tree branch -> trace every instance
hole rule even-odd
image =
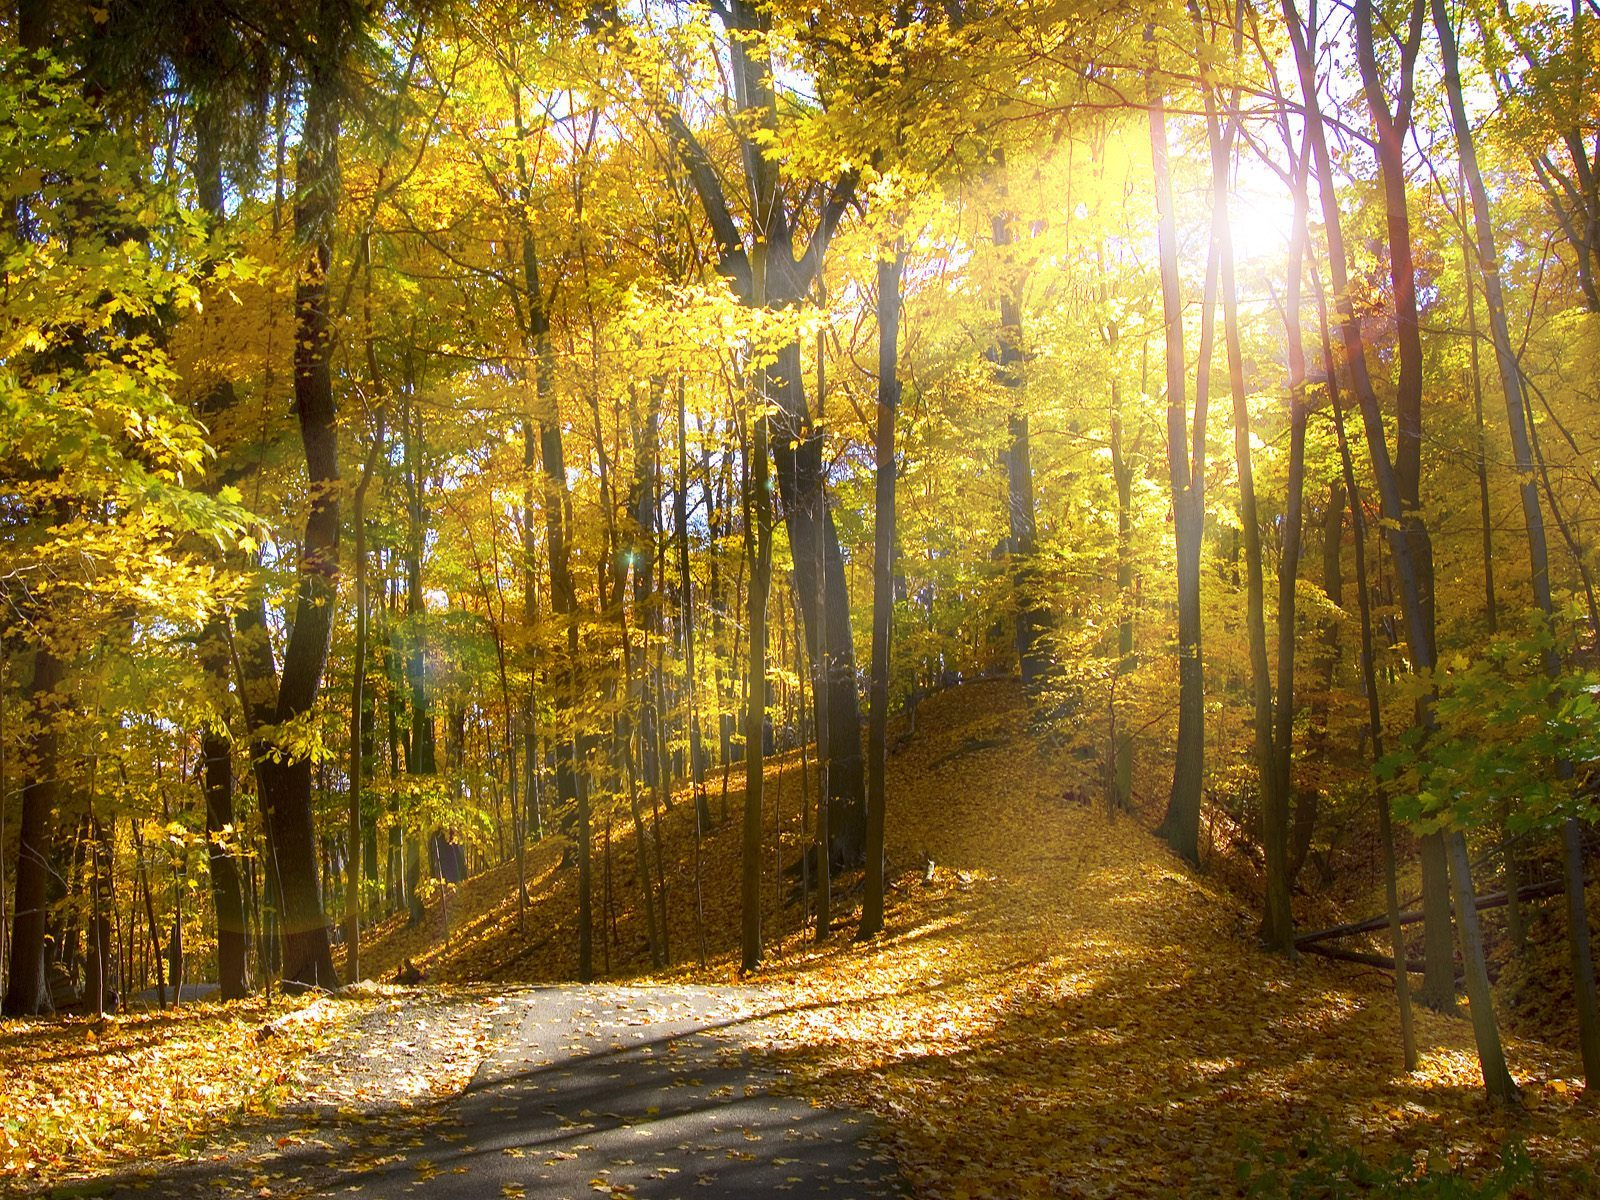
[[[812,233],[805,250],[795,264],[797,281],[802,289],[808,288],[820,269],[825,253],[849,206],[853,203],[859,182],[859,173],[852,167],[845,171],[835,183],[822,207],[817,227]]]

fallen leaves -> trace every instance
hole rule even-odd
[[[864,946],[838,936],[820,949],[806,935],[790,880],[768,878],[769,965],[757,976],[765,1015],[753,1013],[753,1068],[820,1103],[869,1109],[917,1193],[942,1200],[990,1197],[1231,1195],[1248,1153],[1297,1160],[1308,1131],[1378,1162],[1437,1161],[1469,1173],[1491,1169],[1514,1139],[1526,1145],[1546,1195],[1583,1194],[1558,1180],[1600,1141],[1600,1120],[1581,1103],[1574,1062],[1539,1041],[1508,1041],[1513,1068],[1525,1083],[1526,1112],[1507,1115],[1484,1104],[1468,1023],[1419,1013],[1422,1067],[1410,1076],[1399,1070],[1393,999],[1382,977],[1314,960],[1290,963],[1255,950],[1252,917],[1217,878],[1190,874],[1139,824],[1060,802],[1061,779],[1076,767],[1022,736],[932,766],[970,738],[988,742],[1025,727],[1023,698],[1014,684],[977,684],[925,702],[919,735],[891,762],[890,863],[935,862],[895,877],[884,936]],[[534,908],[521,935],[505,873],[483,875],[455,893],[449,934],[437,923],[377,947],[372,961],[405,953],[437,974],[570,977],[572,881],[540,853],[530,855]],[[707,966],[678,966],[674,979],[720,982],[730,976],[737,939],[737,825],[731,821],[704,842]],[[680,959],[694,945],[692,805],[678,802],[665,817],[671,940]],[[482,1027],[464,1018],[428,1035],[430,1016],[398,1002],[368,1018],[390,1043],[438,1040],[458,1073],[474,1060]],[[185,1055],[239,1062],[239,1039],[264,1061],[280,1062],[305,1031],[255,1044],[248,1017],[229,1027],[162,1032],[155,1043],[186,1043]],[[229,1102],[238,1081],[176,1070],[123,1109],[157,1125],[176,1103]],[[42,1027],[29,1050],[115,1064],[123,1035],[109,1023],[92,1042],[70,1023]],[[799,775],[792,760],[772,764],[768,825],[782,815],[787,847],[799,846]],[[644,971],[647,960],[638,915],[619,899],[611,945],[613,973]],[[723,1154],[783,1168],[790,1133]],[[626,1196],[625,1186],[589,1166],[580,1177],[598,1194]],[[593,1149],[588,1143],[527,1156],[549,1168]],[[615,877],[632,878],[628,839],[615,839]],[[576,1058],[623,1043],[617,1029],[604,1041],[568,1049]],[[293,1068],[280,1064],[271,1078],[277,1096],[296,1084]],[[7,1026],[0,1035],[0,1067],[18,1056]],[[714,1184],[713,1174],[679,1176],[680,1190]],[[572,1033],[597,1039],[598,1019]],[[486,1021],[496,1001],[474,1000]]]
[[[1254,949],[1254,920],[1218,876],[1194,876],[1139,824],[1061,801],[1062,784],[1082,768],[1027,737],[1027,701],[1015,683],[991,680],[940,694],[923,704],[918,732],[890,762],[889,863],[908,868],[892,880],[886,935],[863,947],[839,935],[819,950],[810,939],[791,877],[765,877],[768,964],[754,980],[771,991],[765,1064],[818,1102],[853,1104],[875,1113],[915,1190],[938,1200],[995,1196],[1229,1194],[1247,1137],[1293,1156],[1300,1129],[1321,1121],[1334,1136],[1379,1157],[1453,1144],[1462,1163],[1498,1160],[1498,1147],[1515,1133],[1550,1170],[1581,1160],[1600,1136],[1600,1124],[1578,1104],[1576,1088],[1529,1087],[1530,1111],[1517,1129],[1484,1106],[1467,1023],[1423,1014],[1418,1024],[1426,1055],[1415,1076],[1400,1072],[1392,996],[1381,977],[1312,960],[1289,964]],[[575,971],[574,872],[555,869],[561,848],[553,839],[528,856],[534,908],[518,933],[513,874],[491,872],[462,886],[451,901],[453,926],[391,931],[369,961],[414,958],[442,977],[570,979]],[[720,983],[738,979],[738,822],[713,829],[701,844],[707,958],[665,974],[677,982]],[[696,954],[693,805],[682,796],[663,817],[670,939],[678,960]],[[649,971],[642,921],[619,886],[612,913],[596,927],[614,976]],[[783,827],[786,864],[801,846],[799,770],[793,756],[768,763],[766,828]],[[1510,1042],[1513,1067],[1527,1079],[1569,1080],[1575,1067],[1540,1042]],[[632,840],[622,828],[612,838],[613,878],[632,879]],[[839,903],[856,897],[849,878],[837,881]],[[606,861],[596,834],[597,897]]]
[[[92,1168],[198,1143],[232,1117],[273,1112],[294,1091],[297,1066],[330,1036],[342,1018],[338,1011],[279,997],[270,1005],[260,998],[228,1004],[200,1003],[173,1010],[136,1012],[93,1019],[33,1019],[0,1021],[0,1182],[24,1180],[39,1185]],[[284,1014],[286,1004],[297,1020],[277,1023],[280,1035],[266,1040],[257,1036],[265,1021]]]
[[[894,892],[886,937],[869,946],[838,944],[764,977],[783,996],[769,1047],[773,1060],[806,1093],[875,1111],[917,1192],[944,1200],[989,1196],[1231,1194],[1246,1139],[1292,1155],[1312,1127],[1379,1160],[1446,1145],[1467,1171],[1500,1161],[1500,1148],[1516,1133],[1543,1165],[1547,1195],[1584,1194],[1563,1181],[1567,1169],[1587,1161],[1600,1125],[1559,1082],[1573,1065],[1538,1042],[1512,1042],[1508,1051],[1519,1074],[1552,1080],[1517,1127],[1483,1098],[1468,1023],[1422,1015],[1423,1066],[1412,1076],[1401,1072],[1393,995],[1380,977],[1310,960],[1292,963],[1263,954],[1243,935],[1239,901],[1213,881],[1186,871],[1139,824],[1060,804],[1053,795],[1073,766],[1018,735],[1003,753],[972,754],[935,772],[928,764],[996,722],[1024,728],[1022,697],[1012,685],[969,686],[925,705],[919,738],[896,761],[890,800],[891,862],[928,854],[938,865],[928,886],[911,885]]]

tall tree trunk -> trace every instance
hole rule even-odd
[[[542,838],[544,832],[540,780],[542,769],[538,745],[537,698],[540,657],[535,631],[538,623],[539,593],[535,510],[539,460],[539,445],[532,420],[526,418],[520,423],[523,446],[523,494],[520,525],[522,548],[521,560],[523,589],[522,624],[528,650],[528,690],[523,702],[523,751],[524,773],[523,800],[529,811],[535,836]],[[527,821],[513,821],[514,829],[521,829],[515,849],[519,882],[519,922],[526,911],[526,853]]]
[[[137,887],[142,892],[149,949],[154,960],[156,971],[158,1007],[165,1009],[167,1003],[165,970],[163,966],[158,925],[144,852],[144,841],[139,829],[139,824],[136,819],[130,823],[135,848]]]
[[[894,544],[896,536],[895,421],[901,389],[897,365],[901,299],[900,292],[904,253],[897,245],[892,254],[878,260],[878,393],[877,402],[871,698],[869,714],[866,873],[865,890],[859,933],[862,938],[870,938],[883,930],[889,665],[892,625]],[[1023,654],[1025,681],[1031,644],[1024,641],[1019,647]],[[1019,619],[1030,620],[1026,610]]]
[[[615,527],[615,503],[604,504],[613,547],[614,585],[610,601],[616,611],[623,670],[624,703],[619,707],[612,737],[622,759],[635,844],[635,872],[652,966],[658,968],[666,964],[662,929],[658,926],[656,905],[651,881],[649,843],[646,836],[639,793],[639,774],[645,763],[653,763],[653,751],[647,753],[646,742],[654,735],[646,675],[648,671],[648,635],[644,640],[642,669],[635,670],[628,619],[627,574],[632,571],[637,624],[647,632],[651,585],[651,558],[645,534],[648,522],[653,531],[653,446],[655,413],[636,439],[636,472],[629,507],[633,527],[620,536]],[[606,454],[601,450],[602,490],[607,476]],[[646,780],[654,786],[653,772],[646,770]],[[597,408],[596,433],[601,433]]]
[[[301,549],[295,614],[280,677],[273,727],[284,727],[308,718],[321,687],[331,640],[339,570],[339,472],[337,456],[337,411],[331,372],[334,337],[328,282],[339,193],[340,75],[352,12],[339,0],[323,0],[318,7],[316,44],[308,62],[302,137],[296,172],[294,219],[296,241],[303,254],[295,296],[294,393],[311,497]],[[328,988],[337,986],[320,889],[311,799],[311,761],[263,754],[259,772],[262,808],[280,904],[284,979]]]
[[[1341,652],[1341,620],[1331,615],[1322,621],[1316,690],[1310,700],[1310,728],[1308,751],[1324,764],[1330,762],[1333,752],[1330,724],[1330,702]],[[1329,486],[1322,514],[1322,583],[1325,597],[1334,609],[1344,609],[1342,562],[1342,545],[1346,496],[1342,480],[1336,478]],[[1290,840],[1289,876],[1292,884],[1304,868],[1315,834],[1320,796],[1319,788],[1307,786],[1292,790],[1294,812]]]
[[[18,854],[6,983],[0,1014],[7,1017],[37,1014],[49,1008],[44,956],[48,917],[46,897],[52,871],[51,856],[52,829],[59,800],[57,715],[65,669],[45,640],[35,648],[32,678],[26,696],[20,768],[22,777]],[[51,0],[19,0],[15,11],[18,46],[26,52],[41,52],[50,45]]]
[[[233,741],[219,718],[204,725],[201,735],[208,861],[216,923],[219,994],[223,1000],[239,999],[248,993],[248,935],[242,879],[237,850],[241,834],[235,824],[233,800]],[[224,698],[228,669],[223,618],[213,621],[203,636],[208,673],[213,681],[223,685],[219,692]]]
[[[1179,719],[1173,783],[1165,816],[1158,832],[1180,856],[1198,867],[1201,793],[1204,769],[1204,680],[1201,655],[1200,589],[1199,566],[1204,515],[1205,405],[1198,398],[1194,414],[1193,464],[1191,460],[1186,396],[1182,301],[1178,273],[1178,244],[1171,186],[1164,103],[1152,70],[1148,107],[1158,220],[1158,248],[1165,331],[1167,446],[1176,553],[1178,604]]]
[[[697,835],[713,823],[704,784],[704,754],[698,704],[698,682],[696,658],[697,626],[694,605],[695,594],[691,564],[688,518],[688,497],[689,479],[687,445],[687,414],[685,382],[681,374],[676,381],[677,416],[677,477],[674,492],[674,525],[678,556],[680,620],[684,650],[685,672],[688,697],[689,769],[696,809]],[[710,490],[708,481],[707,491],[708,505]]]
[[[1120,387],[1113,379],[1110,430],[1112,471],[1117,495],[1117,572],[1118,620],[1116,681],[1126,677],[1134,670],[1133,571],[1132,469],[1124,444]],[[1111,704],[1110,769],[1108,783],[1108,799],[1111,810],[1122,812],[1131,809],[1133,736],[1131,731],[1123,728],[1115,697]]]
[[[1493,998],[1482,947],[1483,943],[1464,835],[1457,829],[1446,834],[1457,930],[1460,938],[1471,1017],[1485,1088],[1490,1098],[1505,1104],[1515,1103],[1519,1089],[1507,1069],[1493,1007]]]
[[[1335,432],[1342,471],[1343,493],[1349,498],[1360,631],[1362,684],[1367,704],[1368,728],[1374,765],[1384,754],[1383,728],[1377,685],[1371,601],[1366,562],[1366,526],[1347,435],[1336,360],[1332,344],[1324,294],[1318,282],[1313,279],[1325,380],[1333,411]],[[1384,874],[1386,914],[1392,960],[1396,965],[1394,981],[1400,1025],[1403,1062],[1406,1072],[1415,1071],[1418,1061],[1410,987],[1405,967],[1407,955],[1400,915],[1395,847],[1389,796],[1381,780],[1374,791]]]
[[[43,643],[34,650],[33,672],[25,706],[19,839],[7,984],[2,1011],[5,1016],[28,1016],[49,1010],[49,996],[45,973],[45,938],[48,921],[47,893],[52,872],[53,825],[60,798],[58,721],[61,707],[60,689],[65,676],[62,661]]]
[[[373,713],[368,690],[370,607],[367,553],[366,498],[374,470],[386,447],[383,383],[377,360],[372,305],[371,227],[362,234],[364,349],[370,387],[379,404],[373,440],[352,497],[352,522],[354,534],[354,628],[347,811],[348,850],[344,929],[347,956],[346,973],[350,983],[360,979],[360,930],[362,907],[363,858],[367,879],[376,876],[376,814],[366,821],[363,835],[363,803],[373,740]]]
[[[800,553],[794,562],[808,649],[814,663],[821,663],[827,689],[829,818],[827,844],[836,867],[862,863],[865,851],[864,764],[861,751],[860,718],[847,583],[834,520],[823,495],[822,437],[807,413],[798,343],[781,350],[777,362],[766,367],[767,394],[782,399],[772,430],[771,446],[790,546],[814,546],[821,538],[822,559]]]
[[[746,551],[750,559],[750,583],[748,591],[747,632],[749,645],[748,692],[745,727],[745,792],[742,829],[741,914],[741,960],[743,970],[750,971],[759,965],[762,955],[760,899],[764,748],[764,726],[766,707],[766,621],[771,569],[771,537],[772,517],[769,484],[767,417],[762,415],[754,422],[751,466],[746,478]]]
[[[1396,567],[1405,587],[1415,593],[1418,626],[1428,642],[1427,663],[1430,668],[1434,657],[1434,591],[1431,542],[1421,519],[1420,470],[1423,364],[1404,161],[1404,138],[1410,126],[1414,96],[1413,79],[1427,0],[1412,0],[1399,66],[1400,84],[1395,111],[1391,113],[1377,58],[1371,0],[1357,0],[1355,7],[1357,60],[1375,135],[1375,147],[1384,201],[1390,276],[1396,324],[1396,431],[1393,470],[1397,486],[1399,534],[1406,539],[1408,568]],[[1444,1012],[1454,1010],[1454,969],[1449,926],[1449,881],[1446,852],[1440,834],[1430,833],[1422,837],[1425,925],[1425,960],[1424,1001]]]
[[[813,703],[818,765],[818,784],[816,833],[817,901],[815,940],[819,943],[826,941],[832,933],[832,889],[833,873],[828,832],[831,828],[830,783],[831,737],[829,672],[826,662],[818,657],[816,646],[808,647],[812,665]],[[814,523],[812,543],[790,543],[802,547],[794,555],[797,567],[800,559],[809,557],[824,588],[827,580],[823,568],[826,555],[820,519]],[[826,381],[824,337],[819,333],[816,346],[818,425],[825,421]],[[820,511],[826,508],[826,488],[819,488],[815,501]],[[796,577],[797,599],[800,590],[798,571]]]
[[[1309,146],[1303,146],[1297,170],[1285,312],[1288,349],[1290,408],[1290,453],[1278,579],[1277,686],[1271,738],[1278,847],[1269,847],[1268,912],[1275,934],[1268,942],[1290,952],[1293,946],[1290,892],[1305,851],[1295,852],[1298,841],[1290,824],[1290,806],[1293,795],[1293,734],[1295,707],[1296,592],[1303,533],[1306,429],[1307,423],[1306,368],[1301,320],[1301,296],[1307,238]],[[1273,849],[1279,858],[1276,876],[1270,871]],[[1308,846],[1311,830],[1307,820],[1304,836]]]
[[[1505,400],[1529,550],[1531,583],[1536,605],[1547,625],[1553,618],[1546,531],[1535,478],[1532,445],[1527,425],[1520,367],[1510,338],[1488,197],[1478,165],[1474,141],[1465,108],[1454,32],[1442,0],[1432,0],[1432,12],[1444,62],[1446,86],[1462,170],[1472,201],[1479,265],[1482,272],[1486,307]],[[1567,817],[1562,839],[1569,918],[1569,947],[1574,976],[1581,1051],[1587,1082],[1592,1087],[1600,1083],[1600,1010],[1583,885],[1582,833],[1575,818]],[[1559,675],[1560,665],[1554,649],[1544,651],[1545,670],[1552,677]],[[1557,774],[1567,779],[1572,775],[1571,763],[1557,762]]]
[[[1003,262],[998,291],[1000,326],[994,355],[1001,385],[1014,397],[1007,421],[1008,444],[1004,456],[1007,479],[1007,512],[1010,556],[1017,608],[1015,642],[1023,683],[1033,683],[1042,675],[1049,662],[1040,641],[1045,624],[1044,614],[1039,605],[1036,556],[1036,510],[1032,473],[1029,419],[1019,400],[1024,381],[1020,370],[1023,362],[1021,301],[1022,281],[1012,262]],[[991,225],[993,245],[1004,258],[1013,244],[1011,214],[1002,210],[993,216]],[[1004,179],[1005,165],[1003,150],[996,150],[996,170]],[[999,189],[999,203],[1005,205],[1006,191],[1003,181]]]
[[[1492,515],[1489,485],[1482,380],[1479,348],[1475,288],[1470,244],[1465,235],[1466,199],[1462,196],[1463,254],[1471,386],[1473,396],[1476,439],[1476,469],[1479,497],[1484,583],[1485,618],[1488,632],[1492,635],[1498,631],[1498,610],[1494,576]]]
[[[98,762],[91,759],[89,786],[88,856],[86,862],[89,905],[87,935],[84,1007],[88,1014],[101,1015],[114,1006],[111,986],[115,961],[111,945],[113,847],[106,825],[93,811],[93,795]]]
[[[201,734],[210,875],[218,935],[219,994],[223,1000],[242,998],[248,991],[248,936],[241,871],[236,850],[232,740],[226,727],[227,684],[231,674],[226,615],[211,620],[202,636],[201,657],[218,702],[218,715],[204,726]],[[226,217],[222,161],[227,117],[210,98],[200,98],[194,118],[196,195],[213,230],[220,228]],[[224,378],[212,388],[201,408],[210,421],[236,403],[236,393],[231,381]]]
[[[1402,604],[1412,668],[1419,673],[1430,673],[1436,665],[1431,588],[1431,550],[1426,529],[1413,506],[1408,510],[1401,479],[1389,455],[1380,408],[1366,364],[1364,343],[1348,287],[1342,234],[1322,116],[1316,102],[1315,69],[1305,31],[1294,11],[1293,0],[1283,0],[1307,111],[1307,122],[1320,181],[1331,272],[1348,368],[1360,406],[1374,477],[1377,482]],[[1503,1059],[1492,1011],[1480,1012],[1475,1004],[1474,1027],[1486,1085],[1496,1095],[1495,1062]],[[1445,849],[1442,834],[1424,838],[1424,904],[1427,909],[1430,879],[1437,886]],[[1476,920],[1461,932],[1470,975],[1482,963],[1482,944],[1475,939]],[[1420,12],[1415,9],[1406,53],[1413,62],[1420,37]],[[1418,721],[1425,730],[1432,724],[1432,704],[1426,697],[1419,704]],[[1362,13],[1367,0],[1358,0],[1358,41],[1364,24],[1370,43],[1370,11]],[[1409,83],[1403,90],[1401,125],[1409,124]],[[1411,433],[1420,437],[1420,424]],[[1402,417],[1402,435],[1408,435]]]
[[[575,802],[579,888],[579,977],[587,983],[593,976],[593,914],[589,788],[578,760],[582,740],[574,724],[578,691],[579,647],[576,591],[570,570],[569,539],[571,516],[562,426],[553,391],[553,352],[536,247],[531,230],[523,230],[522,256],[527,338],[534,383],[536,413],[539,432],[539,457],[543,475],[543,501],[552,611],[564,627],[567,660],[554,671],[555,698],[562,717],[563,731],[556,747],[556,778],[558,800]],[[523,191],[531,196],[531,183]]]
[[[381,414],[377,432],[352,499],[352,521],[354,528],[354,613],[355,633],[352,657],[352,680],[347,819],[348,848],[344,930],[347,955],[346,974],[351,983],[360,979],[360,934],[363,863],[363,796],[370,739],[372,715],[367,694],[369,619],[365,501],[372,474],[384,444]],[[376,858],[375,840],[370,858]]]
[[[1259,520],[1254,487],[1250,422],[1240,335],[1232,238],[1228,215],[1229,172],[1235,123],[1230,112],[1225,129],[1209,79],[1202,86],[1212,170],[1212,253],[1217,258],[1233,416],[1233,439],[1239,498],[1239,516],[1246,568],[1246,624],[1251,670],[1254,744],[1266,866],[1266,903],[1260,935],[1267,948],[1290,954],[1293,948],[1293,925],[1288,878],[1287,799],[1281,789],[1274,739],[1272,684],[1267,652],[1264,607],[1264,574]]]
[[[855,195],[857,174],[847,169],[831,187],[806,246],[796,253],[797,228],[781,163],[767,152],[763,135],[776,132],[778,107],[766,9],[747,0],[731,0],[719,10],[728,34],[728,52],[737,107],[753,116],[739,142],[745,183],[754,202],[754,227],[747,235],[738,228],[714,164],[680,113],[668,107],[657,112],[673,149],[682,158],[715,236],[719,270],[747,307],[775,312],[805,302],[834,232]],[[824,548],[820,564],[803,553],[794,560],[808,647],[829,685],[829,846],[834,861],[851,865],[863,860],[865,838],[865,791],[848,590],[834,522],[825,505],[821,434],[809,415],[802,373],[799,341],[787,343],[763,369],[762,390],[773,406],[771,448],[790,546],[813,546],[820,537]]]
[[[381,655],[385,690],[385,729],[388,752],[388,772],[391,783],[399,779],[409,755],[409,735],[402,733],[400,719],[404,704],[404,664],[399,639],[397,616],[399,609],[399,582],[396,574],[390,574],[393,557],[392,552],[384,569],[387,581],[383,588],[387,598],[379,608],[383,626],[380,632]],[[404,816],[399,807],[398,797],[391,794],[388,805],[388,830],[386,850],[386,911],[393,913],[403,907],[405,890],[404,839]]]
[[[408,541],[406,553],[407,599],[410,641],[406,673],[410,692],[410,735],[407,751],[407,775],[417,779],[430,779],[437,774],[436,734],[427,675],[427,606],[423,589],[422,568],[426,520],[421,413],[416,403],[415,383],[408,365],[399,416],[404,435],[405,480],[407,493]],[[409,924],[416,927],[425,915],[419,887],[431,866],[428,848],[431,830],[419,824],[419,814],[413,813],[406,837],[406,867],[405,894]]]

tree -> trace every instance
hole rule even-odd
[[[1390,457],[1378,401],[1366,364],[1364,339],[1350,298],[1341,225],[1334,192],[1334,179],[1320,110],[1309,100],[1316,95],[1314,71],[1305,31],[1291,0],[1284,0],[1284,16],[1289,25],[1303,95],[1308,98],[1308,130],[1321,192],[1331,278],[1349,373],[1361,412],[1373,474],[1378,485],[1391,556],[1401,591],[1402,609],[1413,669],[1421,675],[1433,670],[1436,653],[1431,595],[1431,556],[1425,527],[1413,510],[1408,518],[1399,470]],[[1459,831],[1439,838],[1437,849],[1449,852],[1445,878],[1452,881],[1471,993],[1473,1022],[1486,1089],[1496,1100],[1511,1101],[1517,1091],[1507,1069],[1489,997],[1470,879],[1459,876],[1469,865]],[[1408,429],[1404,399],[1397,438],[1404,443],[1420,437],[1420,427]],[[1392,240],[1404,231],[1404,215],[1388,212]],[[1425,730],[1431,718],[1425,698],[1419,706],[1418,725]],[[1415,18],[1411,41],[1419,39],[1420,16]],[[1395,199],[1404,206],[1403,185]],[[1409,99],[1403,99],[1401,108],[1409,110]]]
[[[1204,743],[1204,675],[1201,657],[1200,560],[1204,505],[1206,400],[1205,375],[1210,342],[1204,338],[1201,351],[1202,384],[1198,387],[1192,417],[1192,450],[1187,414],[1182,302],[1178,272],[1177,234],[1171,182],[1165,103],[1152,68],[1147,102],[1158,221],[1160,274],[1165,332],[1167,453],[1177,559],[1179,690],[1179,719],[1172,788],[1160,833],[1180,856],[1198,866]],[[1154,45],[1156,31],[1150,26],[1145,38]]]
[[[292,746],[294,732],[311,715],[320,689],[331,640],[339,567],[340,484],[336,427],[338,409],[332,375],[334,341],[329,284],[338,197],[342,74],[359,14],[342,0],[319,0],[307,38],[305,113],[297,163],[294,220],[295,237],[303,255],[295,291],[294,401],[305,457],[311,497],[300,554],[296,611],[270,713],[263,706],[257,717],[257,753],[263,816],[281,909],[284,979],[324,987],[337,986],[318,878],[317,842],[311,815],[311,759]],[[270,740],[260,736],[264,725],[275,731]]]
[[[1442,0],[1432,0],[1431,11],[1443,59],[1446,89],[1462,170],[1472,201],[1476,247],[1494,350],[1505,400],[1529,550],[1531,583],[1536,607],[1545,622],[1553,621],[1548,550],[1525,414],[1521,370],[1511,341],[1487,191],[1478,164],[1472,131],[1466,111],[1454,30]],[[1580,1048],[1586,1077],[1591,1087],[1600,1080],[1600,1009],[1585,898],[1581,825],[1571,814],[1562,821],[1564,881],[1568,905],[1569,942],[1580,1031]],[[1554,677],[1561,667],[1552,648],[1543,654],[1545,672]],[[1561,761],[1556,768],[1561,775],[1571,777],[1571,762]]]
[[[70,68],[27,41],[48,28],[47,11],[24,13],[22,49],[7,51],[5,118],[0,128],[9,220],[3,232],[8,318],[0,359],[0,448],[4,448],[8,540],[0,571],[6,582],[8,655],[31,659],[25,702],[18,859],[4,1012],[30,1015],[48,1006],[43,957],[63,779],[61,735],[74,665],[131,607],[185,625],[206,597],[189,570],[191,535],[226,543],[243,525],[236,495],[213,497],[194,487],[207,455],[199,424],[176,398],[170,359],[149,330],[164,312],[190,306],[196,293],[178,266],[194,252],[190,228],[180,218],[171,193],[148,182],[137,139],[114,128],[87,102]],[[128,252],[145,242],[162,249],[164,256]]]
[[[895,523],[895,422],[901,387],[898,370],[901,279],[905,253],[899,245],[884,251],[877,268],[878,312],[878,390],[875,456],[874,544],[871,697],[869,709],[866,880],[860,927],[860,937],[872,937],[883,929],[888,707],[889,703],[889,654],[892,624]]]
[[[733,0],[720,9],[738,106],[753,116],[735,128],[744,183],[753,205],[742,230],[715,162],[679,110],[646,79],[642,84],[676,156],[683,162],[717,246],[717,271],[728,280],[740,302],[756,310],[783,311],[803,303],[812,289],[830,242],[856,191],[859,173],[849,167],[831,182],[807,238],[799,225],[803,212],[782,164],[764,152],[761,143],[779,135],[780,109],[769,42],[774,32],[773,10]],[[764,393],[775,403],[772,452],[790,545],[808,546],[821,536],[825,555],[820,573],[803,553],[795,560],[809,653],[828,689],[829,852],[841,864],[861,861],[865,828],[864,786],[848,590],[834,521],[824,502],[821,442],[806,399],[799,342],[783,345],[762,368]]]

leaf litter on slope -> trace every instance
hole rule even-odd
[[[1574,1058],[1537,1040],[1508,1040],[1508,1054],[1530,1103],[1523,1114],[1500,1113],[1482,1099],[1468,1021],[1418,1013],[1423,1065],[1413,1076],[1401,1071],[1392,989],[1380,974],[1307,958],[1292,963],[1256,949],[1257,914],[1216,877],[1195,874],[1137,822],[1084,803],[1083,765],[1027,734],[1027,699],[1015,682],[971,683],[924,701],[917,734],[890,761],[887,933],[866,946],[851,941],[860,876],[838,880],[835,937],[819,950],[804,927],[793,879],[765,869],[763,891],[768,963],[749,980],[770,989],[773,1009],[764,1027],[767,1062],[810,1096],[874,1111],[917,1192],[945,1200],[984,1196],[1231,1194],[1245,1139],[1294,1155],[1313,1134],[1354,1145],[1373,1158],[1437,1152],[1469,1170],[1492,1167],[1506,1141],[1520,1139],[1552,1178],[1589,1157],[1600,1123],[1579,1101]],[[553,837],[529,853],[531,909],[518,930],[514,872],[504,866],[466,883],[416,931],[390,926],[369,959],[390,965],[410,956],[440,979],[571,979],[576,973],[575,871],[560,868],[564,845]],[[609,952],[612,978],[715,982],[738,979],[738,820],[707,830],[701,846],[707,966],[699,967],[693,881],[694,806],[681,794],[662,818],[673,969],[651,973],[633,871],[633,838],[623,810],[613,813],[611,908],[602,897],[603,811],[595,841],[597,971]],[[802,846],[799,767],[794,754],[768,760],[766,830],[782,825],[787,864]],[[741,811],[737,780],[728,793],[730,815]],[[720,777],[709,785],[713,810],[720,807]]]

